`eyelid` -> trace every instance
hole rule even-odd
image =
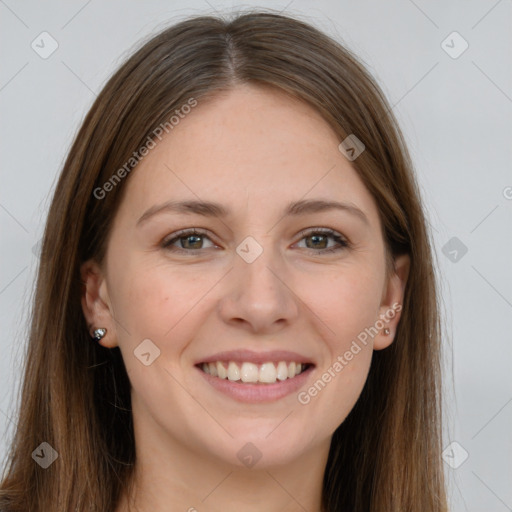
[[[348,239],[341,233],[331,228],[317,226],[319,227],[314,227],[306,228],[302,230],[298,233],[298,236],[304,237],[304,236],[313,234],[314,233],[318,233],[335,235],[339,237],[348,243]]]
[[[164,238],[160,244],[164,249],[168,249],[171,245],[173,243],[183,237],[194,235],[200,235],[206,237],[211,240],[213,244],[217,245],[216,243],[209,234],[208,231],[201,228],[185,228],[169,235]],[[172,249],[178,252],[182,252],[193,253],[202,249],[190,249],[188,250],[177,247]]]

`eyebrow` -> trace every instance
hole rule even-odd
[[[171,212],[185,214],[195,214],[207,217],[217,217],[221,218],[226,217],[231,213],[229,209],[219,203],[207,201],[190,200],[186,201],[168,201],[162,204],[152,206],[139,218],[136,225],[139,226],[155,215],[165,212]],[[369,226],[369,221],[364,212],[353,204],[335,201],[330,201],[319,199],[312,199],[308,200],[301,200],[289,203],[284,209],[283,216],[295,215],[295,216],[321,212],[335,209],[347,212],[357,217]]]

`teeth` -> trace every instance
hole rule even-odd
[[[252,363],[244,362],[241,367],[240,373],[242,382],[257,382],[259,373],[258,372],[258,366]]]
[[[222,362],[217,362],[216,364],[217,372],[217,376],[222,379],[226,379],[227,377],[227,371]]]
[[[278,363],[277,370],[277,379],[281,380],[282,381],[287,379],[288,377],[288,370],[287,366],[285,362],[282,361]]]
[[[240,380],[240,370],[237,364],[231,361],[228,365],[227,376],[229,380],[234,381]]]
[[[275,383],[277,380],[282,381],[300,374],[304,370],[305,365],[293,362],[288,363],[281,361],[276,364],[272,362],[267,362],[259,366],[253,363],[247,362],[243,362],[240,367],[237,363],[231,361],[225,366],[223,362],[217,361],[218,362],[203,363],[202,368],[204,372],[216,377],[233,381],[241,381],[247,383],[254,383],[258,382],[267,383]]]
[[[270,362],[268,363],[264,363],[261,367],[259,373],[259,381],[266,383],[272,383],[276,382],[276,375],[277,373],[275,365]]]

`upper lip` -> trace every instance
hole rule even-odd
[[[220,352],[203,358],[195,363],[198,364],[220,361],[249,362],[256,364],[262,364],[268,362],[278,362],[282,361],[287,362],[294,362],[308,364],[314,364],[311,359],[295,352],[283,350],[278,350],[262,352],[257,352],[249,350],[239,349],[241,350],[226,351]]]

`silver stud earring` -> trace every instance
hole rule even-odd
[[[99,328],[94,330],[93,338],[95,341],[99,341],[106,335],[107,329],[105,328]]]
[[[390,333],[390,329],[388,328],[384,328],[383,330],[383,334],[385,335],[389,335]]]

